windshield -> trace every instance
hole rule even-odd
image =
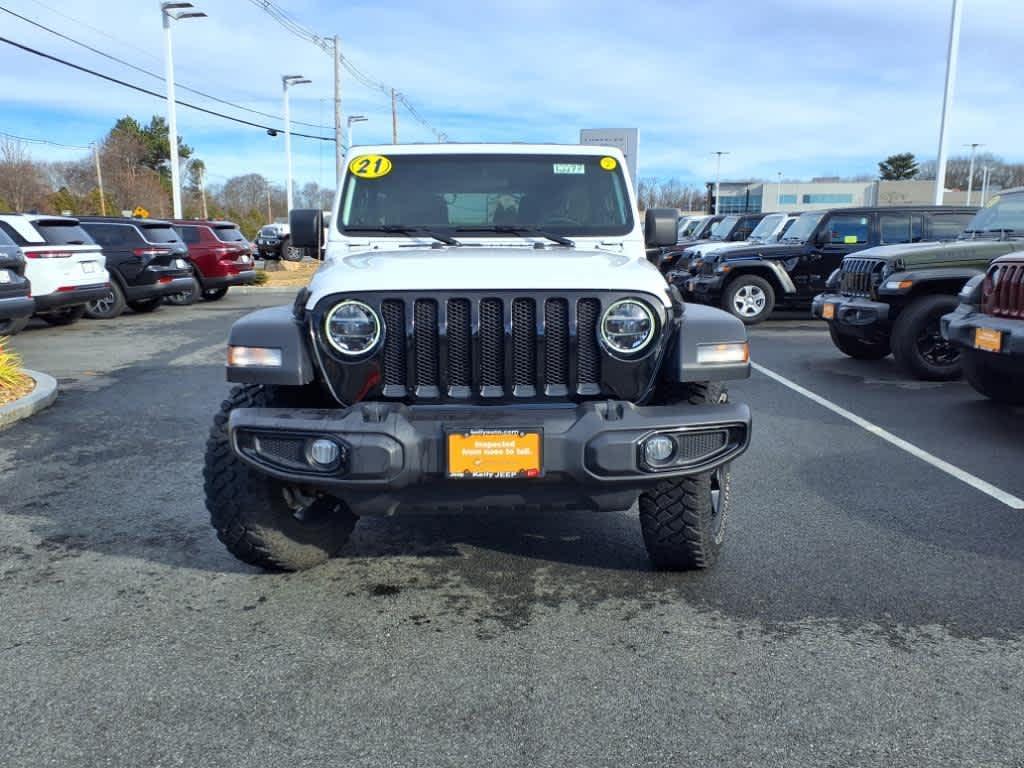
[[[754,228],[749,237],[750,240],[755,240],[763,242],[771,236],[778,225],[786,218],[786,214],[771,214],[762,219],[760,223]]]
[[[340,230],[346,233],[385,232],[401,236],[411,230],[490,232],[535,229],[560,235],[590,236],[625,235],[634,227],[629,198],[621,167],[613,158],[573,154],[564,155],[490,155],[446,154],[442,155],[405,155],[381,158],[356,157],[350,164],[341,203]],[[383,174],[371,178],[377,166],[386,168]]]
[[[728,235],[739,220],[739,216],[727,216],[715,224],[711,227],[710,239],[722,239]]]
[[[964,231],[966,235],[985,233],[994,233],[1011,232],[1019,234],[1024,232],[1024,192],[1010,195],[993,197],[982,209],[977,212]]]
[[[680,231],[679,236],[681,237],[691,237],[701,226],[704,223],[705,219],[701,218],[696,219],[692,219],[686,222],[684,226]]]
[[[266,237],[273,237],[278,235],[278,230],[277,226],[273,225],[269,225],[261,228],[259,234]]]
[[[825,214],[824,212],[818,212],[814,213],[807,213],[801,214],[789,228],[782,240],[785,242],[805,242],[813,232]]]
[[[216,226],[213,230],[217,239],[223,242],[245,242],[245,239],[240,230],[232,226]]]
[[[94,244],[93,240],[78,223],[73,221],[47,220],[39,220],[34,223],[35,228],[49,245],[75,245]]]

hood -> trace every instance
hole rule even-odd
[[[770,244],[756,245],[750,245],[740,242],[739,247],[728,249],[723,252],[709,254],[712,259],[730,260],[757,257],[768,259],[777,259],[786,258],[804,253],[807,248],[805,243]]]
[[[644,293],[660,297],[665,306],[670,306],[665,280],[658,269],[645,259],[632,258],[621,253],[586,249],[514,247],[495,248],[463,246],[440,248],[404,248],[400,250],[364,251],[337,258],[321,267],[310,282],[310,296],[306,306],[311,309],[323,296],[335,293],[392,292],[414,291],[423,293],[485,290],[588,291],[614,290]]]
[[[925,267],[930,268],[966,266],[977,266],[983,269],[992,259],[1007,253],[1024,250],[1024,240],[964,239],[952,241],[912,243],[880,246],[855,253],[855,257],[882,259],[891,263],[899,262],[903,268]]]

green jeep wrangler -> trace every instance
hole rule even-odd
[[[898,365],[915,378],[927,380],[951,380],[962,375],[961,348],[942,337],[940,319],[958,307],[958,293],[970,279],[983,274],[994,259],[1011,252],[1024,250],[1024,187],[997,194],[975,216],[957,240],[946,242],[928,242],[876,247],[848,256],[828,280],[826,291],[813,299],[812,316],[827,321],[833,343],[845,354],[858,359],[877,360],[892,353]]]

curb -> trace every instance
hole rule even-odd
[[[18,421],[25,419],[47,408],[57,399],[58,385],[56,380],[48,374],[25,369],[25,373],[35,380],[36,386],[34,390],[26,396],[4,406],[0,407],[0,430],[4,429]]]

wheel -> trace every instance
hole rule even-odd
[[[335,554],[348,539],[357,519],[342,500],[308,489],[283,483],[258,472],[237,458],[230,447],[226,427],[230,413],[234,408],[285,406],[291,404],[287,391],[255,385],[245,385],[234,388],[216,416],[206,446],[204,477],[206,504],[219,539],[234,556],[244,562],[270,570],[302,570],[323,563]]]
[[[1024,368],[1012,369],[1008,366],[998,365],[993,353],[967,349],[962,352],[962,362],[964,377],[975,390],[986,397],[1000,403],[1011,405],[1024,405]]]
[[[919,298],[902,310],[894,325],[890,341],[894,357],[898,365],[915,378],[925,380],[940,381],[956,379],[962,374],[960,348],[941,337],[940,318],[956,309],[958,302],[957,297],[945,295],[929,295]]]
[[[110,290],[105,297],[86,303],[84,313],[85,317],[92,319],[114,319],[122,314],[126,306],[124,291],[116,281],[112,279],[110,285]]]
[[[645,545],[652,563],[658,570],[688,570],[709,568],[718,559],[724,540],[730,504],[730,472],[727,464],[711,472],[696,476],[670,479],[641,494],[639,500],[640,523]],[[718,404],[727,401],[725,386],[718,383],[690,384],[678,394],[689,404]]]
[[[845,354],[852,358],[864,360],[879,360],[887,356],[892,352],[888,338],[874,341],[864,339],[843,333],[837,329],[833,323],[828,323],[829,331],[834,345]]]
[[[12,336],[18,333],[26,327],[29,321],[29,317],[11,318],[0,321],[0,337],[7,337]]]
[[[128,302],[128,307],[132,309],[135,312],[141,314],[153,312],[155,310],[161,305],[162,301],[161,296],[156,298],[136,300]]]
[[[197,278],[193,275],[193,284],[191,289],[187,289],[179,293],[171,294],[164,297],[164,301],[175,306],[188,306],[194,303],[198,297],[202,292],[202,288]]]
[[[748,325],[758,324],[767,318],[773,310],[775,302],[775,291],[772,285],[765,279],[755,275],[740,275],[730,282],[722,298],[722,307]]]
[[[61,326],[74,324],[84,316],[86,309],[85,305],[78,305],[38,315],[47,323],[54,326]]]
[[[228,293],[228,287],[206,290],[202,291],[202,299],[205,301],[217,301],[223,298]]]
[[[290,245],[290,239],[284,239],[281,244],[280,255],[281,259],[292,262],[301,262],[304,256],[304,249],[294,248]]]

